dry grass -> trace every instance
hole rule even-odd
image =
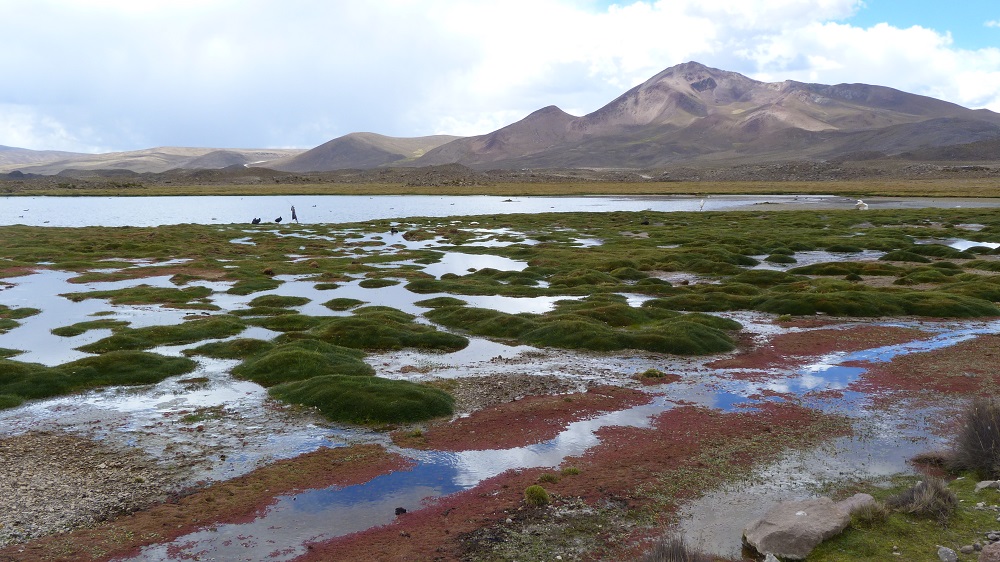
[[[956,493],[948,487],[943,480],[935,478],[927,478],[908,489],[887,499],[886,503],[888,507],[897,511],[914,515],[931,517],[936,519],[943,524],[954,512],[958,505],[958,499]]]
[[[956,440],[956,447],[951,462],[953,470],[971,470],[986,478],[996,477],[1000,472],[1000,402],[992,398],[977,398],[972,403],[966,413],[965,422]]]
[[[646,553],[640,560],[640,562],[714,562],[718,559],[702,553],[693,551],[687,547],[682,539],[678,538],[670,538],[662,540],[655,545],[653,549]]]

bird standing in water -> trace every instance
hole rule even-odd
[[[295,221],[297,223],[299,222],[296,214],[295,207],[291,205],[291,219]]]

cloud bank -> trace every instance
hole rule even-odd
[[[0,2],[7,26],[0,38],[0,69],[5,81],[0,96],[0,145],[90,152],[137,149],[165,145],[228,147],[311,147],[350,132],[369,131],[394,136],[485,134],[550,104],[578,115],[593,111],[666,67],[692,60],[766,81],[795,80],[824,83],[861,82],[888,86],[973,107],[1000,111],[1000,49],[957,49],[949,32],[918,26],[900,28],[884,23],[865,28],[851,25],[848,19],[863,7],[861,0],[672,0],[608,3],[561,0],[382,0],[370,3],[309,0],[90,0],[34,0],[30,2]]]

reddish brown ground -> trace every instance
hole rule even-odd
[[[766,344],[729,358],[712,362],[706,365],[712,368],[755,369],[792,368],[806,364],[823,355],[837,351],[850,352],[888,345],[900,344],[928,337],[928,333],[917,329],[892,327],[860,325],[841,329],[820,329],[782,334],[771,338]]]
[[[995,394],[1000,386],[1000,335],[989,334],[980,336],[952,346],[927,352],[898,356],[888,363],[864,364],[867,370],[849,389],[879,395],[883,395],[895,391],[941,393],[969,396],[983,394]]]
[[[544,487],[557,498],[581,498],[591,506],[616,505],[622,510],[644,510],[651,515],[650,523],[627,529],[624,541],[614,528],[606,528],[607,540],[598,550],[587,554],[586,560],[632,559],[644,549],[642,540],[661,532],[677,502],[715,486],[741,468],[765,460],[792,442],[805,447],[823,438],[846,432],[846,425],[826,423],[819,413],[798,406],[770,404],[755,412],[725,413],[692,406],[679,407],[657,416],[650,428],[607,427],[599,432],[601,443],[583,456],[567,460],[563,466],[579,468],[579,474],[563,475],[554,482],[542,480]],[[440,499],[421,510],[403,514],[394,523],[309,547],[309,553],[299,560],[312,561],[343,560],[372,560],[389,561],[478,559],[491,548],[473,539],[480,530],[507,525],[505,519],[519,520],[527,511],[544,518],[545,509],[526,507],[523,501],[524,488],[537,482],[546,469],[514,470],[485,481],[470,490]],[[468,556],[473,551],[481,556]]]
[[[345,486],[366,482],[379,475],[408,468],[410,462],[375,445],[357,445],[349,447],[319,450],[291,459],[280,461],[239,478],[210,485],[195,492],[166,503],[103,523],[95,527],[43,538],[26,544],[11,545],[0,550],[0,560],[35,561],[98,561],[136,554],[140,547],[172,540],[206,526],[219,523],[249,521],[274,502],[276,497],[307,489],[334,485]]]
[[[532,396],[476,412],[469,416],[452,421],[445,420],[432,423],[426,430],[417,435],[409,431],[399,431],[392,434],[392,438],[395,443],[404,447],[450,451],[514,448],[548,440],[557,436],[569,423],[587,418],[601,412],[614,411],[650,402],[652,398],[649,394],[639,391],[610,386],[593,387],[584,393],[550,396]]]

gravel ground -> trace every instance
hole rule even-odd
[[[134,449],[119,448],[82,438],[47,432],[34,432],[0,440],[0,502],[0,546],[25,541],[34,537],[64,532],[82,526],[88,526],[121,514],[137,510],[163,500],[176,489],[172,472],[156,464],[155,460]]]

